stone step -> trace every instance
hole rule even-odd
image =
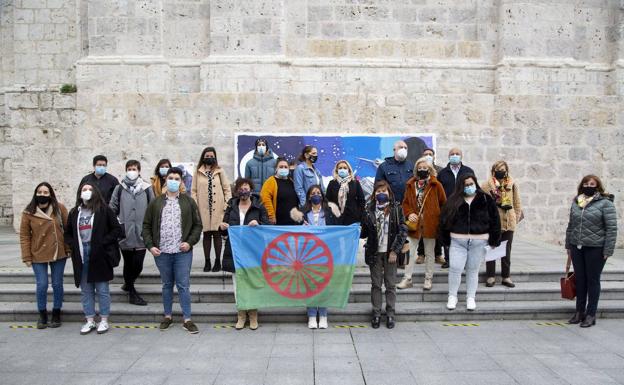
[[[512,289],[500,285],[490,288],[480,285],[478,291],[478,301],[557,301],[561,299],[559,281],[555,282],[522,282]],[[191,284],[192,303],[226,303],[235,304],[232,284],[216,285],[201,285]],[[448,286],[444,284],[436,284],[431,291],[423,291],[422,284],[417,284],[412,288],[398,291],[397,302],[446,302]],[[0,302],[35,302],[35,289],[34,284],[25,284],[6,284],[0,285]],[[624,300],[624,281],[606,281],[602,283],[601,299],[616,300]],[[352,303],[368,303],[370,299],[370,284],[353,284],[348,302]],[[157,284],[136,285],[143,298],[149,303],[161,303],[161,287]],[[65,285],[64,299],[65,303],[80,302],[80,290],[73,285]],[[127,303],[127,293],[122,291],[119,284],[112,284],[110,288],[113,303]],[[47,299],[52,300],[52,291],[50,287]],[[465,294],[465,285],[460,286],[460,293]],[[173,301],[179,301],[176,294]]]
[[[565,300],[553,301],[533,301],[477,302],[477,310],[473,312],[466,311],[464,302],[461,298],[457,308],[453,311],[446,310],[444,302],[409,302],[397,304],[397,321],[462,321],[466,322],[484,320],[565,320],[571,316],[575,309],[574,302]],[[119,303],[114,303],[112,309],[111,322],[116,323],[156,323],[162,318],[162,305],[155,303],[142,307]],[[233,304],[199,303],[192,306],[193,321],[204,323],[235,323],[236,310]],[[38,314],[33,303],[0,302],[0,322],[36,322]],[[350,303],[345,309],[329,309],[329,323],[346,322],[367,323],[370,319],[371,307],[369,303]],[[303,308],[260,309],[260,322],[306,322],[306,314]],[[600,300],[597,318],[624,318],[624,300]],[[83,321],[83,313],[79,303],[67,303],[63,309],[63,320],[68,321]],[[177,303],[174,307],[175,322],[180,323],[181,313]]]
[[[516,283],[529,282],[557,282],[563,274],[563,270],[546,270],[542,271],[512,271],[512,278]],[[191,271],[191,285],[218,285],[231,284],[231,274],[222,272],[216,273],[206,273],[199,271]],[[0,268],[0,284],[7,284],[34,283],[34,277],[32,270]],[[160,284],[160,274],[156,271],[142,272],[137,284]],[[601,276],[601,281],[624,281],[624,270],[605,270]],[[370,276],[368,270],[363,268],[357,268],[352,283],[357,284],[370,284]],[[434,283],[441,283],[446,284],[448,280],[448,270],[437,266],[434,275]],[[424,278],[424,271],[418,264],[413,276],[413,282],[422,282]],[[73,276],[69,267],[65,272],[64,281],[66,285],[73,285]],[[121,269],[117,269],[112,284],[123,284]],[[485,272],[480,272],[480,282],[485,282]],[[399,270],[397,280],[402,277],[403,271]],[[499,283],[500,277],[496,277]]]

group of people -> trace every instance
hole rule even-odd
[[[110,300],[109,282],[122,257],[124,261],[122,289],[127,292],[129,303],[142,306],[147,304],[135,287],[148,249],[153,256],[161,277],[164,314],[160,329],[165,330],[172,326],[173,285],[176,285],[183,316],[183,328],[194,335],[199,330],[191,319],[190,277],[193,246],[203,239],[204,272],[235,272],[234,258],[227,234],[229,226],[286,225],[320,226],[361,224],[361,238],[365,239],[365,260],[371,276],[372,327],[379,328],[382,316],[382,285],[385,289],[387,328],[395,327],[396,289],[413,287],[412,276],[415,264],[425,264],[423,291],[432,290],[435,262],[449,268],[447,309],[456,309],[462,272],[466,271],[466,309],[475,311],[479,269],[487,250],[507,241],[505,255],[501,260],[502,286],[515,287],[510,275],[512,239],[517,224],[523,217],[519,189],[505,161],[494,162],[488,180],[480,185],[473,170],[463,163],[461,149],[450,149],[447,167],[436,166],[434,149],[427,148],[413,165],[407,161],[408,146],[402,140],[395,143],[392,156],[379,165],[372,193],[368,200],[349,162],[340,159],[334,166],[332,178],[326,186],[317,167],[318,149],[311,145],[303,147],[297,165],[273,154],[266,139],[255,141],[254,156],[246,165],[244,177],[238,178],[232,188],[224,170],[219,166],[216,149],[208,146],[202,151],[189,192],[183,182],[184,172],[165,158],[158,162],[150,179],[142,179],[140,161],[128,160],[122,182],[107,172],[108,159],[100,154],[93,159],[94,171],[83,178],[78,189],[75,205],[69,212],[58,200],[51,185],[45,181],[36,186],[32,199],[22,214],[20,236],[23,262],[34,270],[39,314],[38,328],[60,327],[63,296],[63,272],[67,258],[71,256],[75,283],[81,290],[81,301],[86,320],[80,334],[105,333],[109,330]],[[586,327],[594,324],[600,289],[600,275],[606,259],[613,254],[617,230],[615,208],[599,177],[590,175],[582,179],[572,203],[565,244],[568,251],[568,266],[573,263],[577,282],[577,308],[570,322]],[[257,309],[239,309],[236,329],[258,329]],[[328,327],[327,308],[308,308],[308,326],[312,329]],[[48,264],[50,266],[53,295],[52,320],[47,319]],[[494,261],[486,263],[486,288],[496,285],[495,265]],[[405,272],[399,284],[395,283],[398,265],[404,265]],[[95,323],[95,301],[97,295],[101,322]],[[210,260],[214,244],[214,264]]]

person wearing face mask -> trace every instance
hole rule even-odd
[[[252,194],[254,185],[250,179],[242,178],[237,178],[234,189],[237,195],[229,201],[221,223],[219,227],[223,235],[227,235],[227,231],[230,226],[251,226],[266,225],[270,224],[267,211],[258,198]],[[249,328],[254,331],[259,327],[257,309],[242,309],[238,308],[237,314],[238,318],[235,326],[236,330],[240,330],[244,328],[249,317]],[[234,258],[229,237],[227,238],[223,258],[223,270],[232,273],[232,278],[234,287],[235,301],[236,299],[236,286]]]
[[[403,212],[407,220],[408,234],[410,245],[410,255],[416,255],[419,242],[424,242],[425,252],[425,276],[423,290],[431,290],[434,270],[434,247],[438,230],[441,210],[447,199],[443,188],[436,178],[436,171],[426,158],[421,158],[415,163],[416,175],[407,182],[406,190],[402,204]],[[396,287],[400,289],[412,287],[412,275],[415,262],[415,258],[410,258],[403,279]]]
[[[408,154],[408,146],[404,141],[400,140],[394,144],[394,156],[385,158],[384,162],[377,168],[375,179],[375,183],[381,180],[387,181],[391,187],[397,202],[402,202],[406,184],[413,174],[413,165],[406,161]]]
[[[79,186],[88,183],[93,186],[97,187],[100,191],[107,205],[110,201],[114,190],[117,185],[119,185],[119,181],[112,175],[107,172],[107,158],[103,155],[98,155],[93,158],[93,164],[94,172],[89,174],[82,178]]]
[[[229,181],[224,170],[218,165],[216,149],[213,147],[206,147],[202,152],[195,172],[193,178],[191,191],[193,199],[195,200],[199,208],[203,226],[203,247],[205,262],[203,272],[216,272],[221,271],[221,262],[222,238],[219,230],[219,226],[223,217],[227,203],[231,197],[231,190]],[[213,242],[215,253],[215,263],[211,270],[210,252]]]
[[[392,329],[395,325],[395,308],[396,296],[395,279],[397,271],[397,256],[401,252],[407,236],[407,231],[402,208],[395,199],[390,186],[387,182],[382,180],[375,184],[371,198],[364,215],[361,226],[361,238],[366,239],[365,250],[365,262],[369,266],[371,278],[372,327],[376,329],[380,327],[382,310],[382,282],[385,286],[386,310],[386,327]]]
[[[283,225],[292,225],[296,224],[289,215],[292,209],[298,207],[298,198],[294,187],[294,183],[289,175],[289,162],[284,158],[278,158],[276,163],[275,174],[266,180],[260,192],[260,199],[267,211],[270,224]]]
[[[276,166],[276,160],[272,151],[268,146],[267,140],[263,138],[258,138],[255,143],[255,149],[253,158],[248,161],[245,167],[245,178],[251,179],[255,187],[254,193],[259,193],[266,180],[274,174]]]
[[[341,160],[336,163],[333,173],[333,178],[329,183],[327,187],[327,200],[335,204],[339,207],[341,215],[341,224],[346,225],[361,222],[361,218],[364,212],[365,204],[365,200],[364,193],[359,181],[355,177],[351,165],[345,160]]]
[[[144,259],[146,252],[144,241],[141,234],[144,216],[149,204],[155,197],[151,184],[143,181],[140,175],[141,165],[138,160],[129,160],[126,164],[126,175],[121,184],[116,187],[112,196],[109,206],[117,215],[125,231],[125,238],[119,242],[124,263],[123,270],[124,284],[121,289],[128,293],[128,302],[135,305],[144,306],[148,303],[137,293],[134,283],[142,271]]]
[[[476,308],[476,295],[480,265],[485,256],[487,247],[498,247],[500,243],[501,227],[499,214],[494,199],[480,188],[476,177],[472,174],[464,174],[458,178],[455,190],[443,207],[440,223],[443,245],[450,247],[450,265],[448,278],[449,286],[447,309],[455,310],[458,300],[457,296],[463,270],[466,269],[466,309],[473,312]]]
[[[576,281],[576,312],[567,323],[578,324],[584,328],[595,326],[597,308],[601,289],[600,280],[601,274],[607,259],[613,255],[617,236],[617,215],[613,200],[613,195],[607,193],[600,178],[594,175],[588,175],[583,177],[577,188],[577,194],[571,205],[569,220],[566,231],[565,246],[568,256],[566,266],[566,277],[572,262]]]
[[[340,211],[337,205],[331,202],[327,202],[319,185],[313,185],[308,190],[306,196],[306,203],[300,212],[297,208],[293,208],[291,212],[291,217],[297,224],[315,226],[341,225]],[[328,313],[327,308],[321,307],[307,307],[308,323],[309,329],[326,329],[328,326]]]
[[[169,168],[166,181],[167,193],[159,196],[150,202],[144,217],[142,235],[145,246],[153,256],[161,277],[164,315],[159,327],[161,331],[169,329],[173,323],[172,315],[173,295],[173,285],[176,285],[181,309],[183,314],[183,329],[192,334],[200,333],[197,327],[191,320],[191,307],[190,278],[193,256],[192,247],[199,242],[202,230],[202,223],[197,205],[194,200],[186,194],[181,193],[180,187],[183,183],[183,172],[179,167]]]
[[[299,200],[299,206],[302,207],[306,204],[306,193],[312,185],[316,185],[321,186],[321,190],[325,193],[325,189],[323,185],[323,178],[319,170],[314,166],[318,159],[318,151],[316,147],[307,144],[303,149],[298,159],[300,163],[296,167],[294,171],[294,184]]]
[[[106,204],[98,188],[93,185],[87,183],[80,186],[75,207],[69,212],[67,224],[64,231],[65,240],[70,245],[75,286],[81,288],[81,301],[86,320],[80,331],[82,335],[88,334],[97,329],[98,334],[106,333],[109,329],[108,319],[110,314],[110,307],[111,299],[109,287],[109,283],[113,278],[113,268],[119,265],[120,258],[118,239],[123,236],[123,232],[115,213]],[[95,319],[95,298],[97,294],[99,306],[100,323],[96,326]]]
[[[54,191],[49,183],[44,182],[37,184],[30,202],[22,213],[20,227],[21,261],[28,267],[32,268],[35,276],[37,307],[39,312],[38,329],[44,329],[48,327],[55,328],[61,326],[61,310],[63,302],[63,275],[67,258],[70,254],[70,248],[65,242],[63,230],[67,225],[68,212],[64,205],[58,202]],[[53,292],[53,306],[51,323],[48,323],[47,306],[48,274],[48,265],[50,270]]]
[[[166,182],[166,178],[168,170],[173,167],[171,161],[168,159],[161,159],[157,164],[155,168],[153,176],[150,178],[151,180],[152,189],[155,195],[165,194],[167,190]],[[186,193],[186,188],[183,182],[180,187],[180,193]]]
[[[463,155],[461,149],[454,147],[449,152],[449,164],[439,172],[437,178],[444,188],[446,196],[449,197],[454,193],[457,181],[461,176],[469,174],[475,174],[471,168],[463,164],[462,159]],[[449,268],[449,251],[448,247],[444,247],[445,262],[443,263],[442,268]]]
[[[522,217],[522,210],[518,186],[509,174],[509,165],[503,160],[495,162],[491,169],[491,176],[487,183],[483,186],[483,190],[491,195],[496,202],[501,220],[501,242],[507,241],[506,250],[506,256],[501,259],[501,267],[502,285],[512,288],[516,286],[510,278],[510,259],[513,237],[516,226],[520,221]],[[495,275],[496,261],[488,261],[486,264],[486,272],[487,274],[486,287],[493,287],[495,284]]]
[[[435,151],[431,148],[426,148],[423,152],[422,157],[431,165],[432,165],[436,172],[437,176],[443,168],[435,164]],[[437,264],[443,265],[445,261],[442,251],[441,241],[436,237],[434,248],[435,262]],[[422,238],[419,243],[417,252],[418,256],[415,262],[417,264],[423,264],[425,261],[425,252],[424,243]]]

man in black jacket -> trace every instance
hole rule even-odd
[[[439,171],[437,178],[443,185],[447,199],[451,196],[455,188],[456,182],[461,175],[468,174],[474,174],[474,171],[469,167],[463,164],[462,160],[463,156],[462,150],[456,147],[449,150],[449,162],[446,167]],[[449,251],[448,247],[444,247],[445,262],[442,266],[442,268],[448,268],[449,264]]]
[[[96,155],[93,159],[94,172],[89,174],[82,178],[79,186],[81,186],[85,183],[91,184],[97,187],[105,201],[107,205],[109,204],[114,190],[117,185],[119,185],[119,181],[112,175],[107,173],[107,158],[103,155]]]

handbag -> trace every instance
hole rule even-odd
[[[572,300],[576,297],[576,287],[575,272],[566,272],[565,276],[560,278],[561,294],[562,298]]]
[[[416,222],[413,222],[408,219],[405,222],[407,226],[409,232],[412,232],[417,231],[420,229],[422,220],[423,220],[423,212],[426,200],[431,190],[432,189],[429,189],[424,196],[422,204],[418,214]]]

